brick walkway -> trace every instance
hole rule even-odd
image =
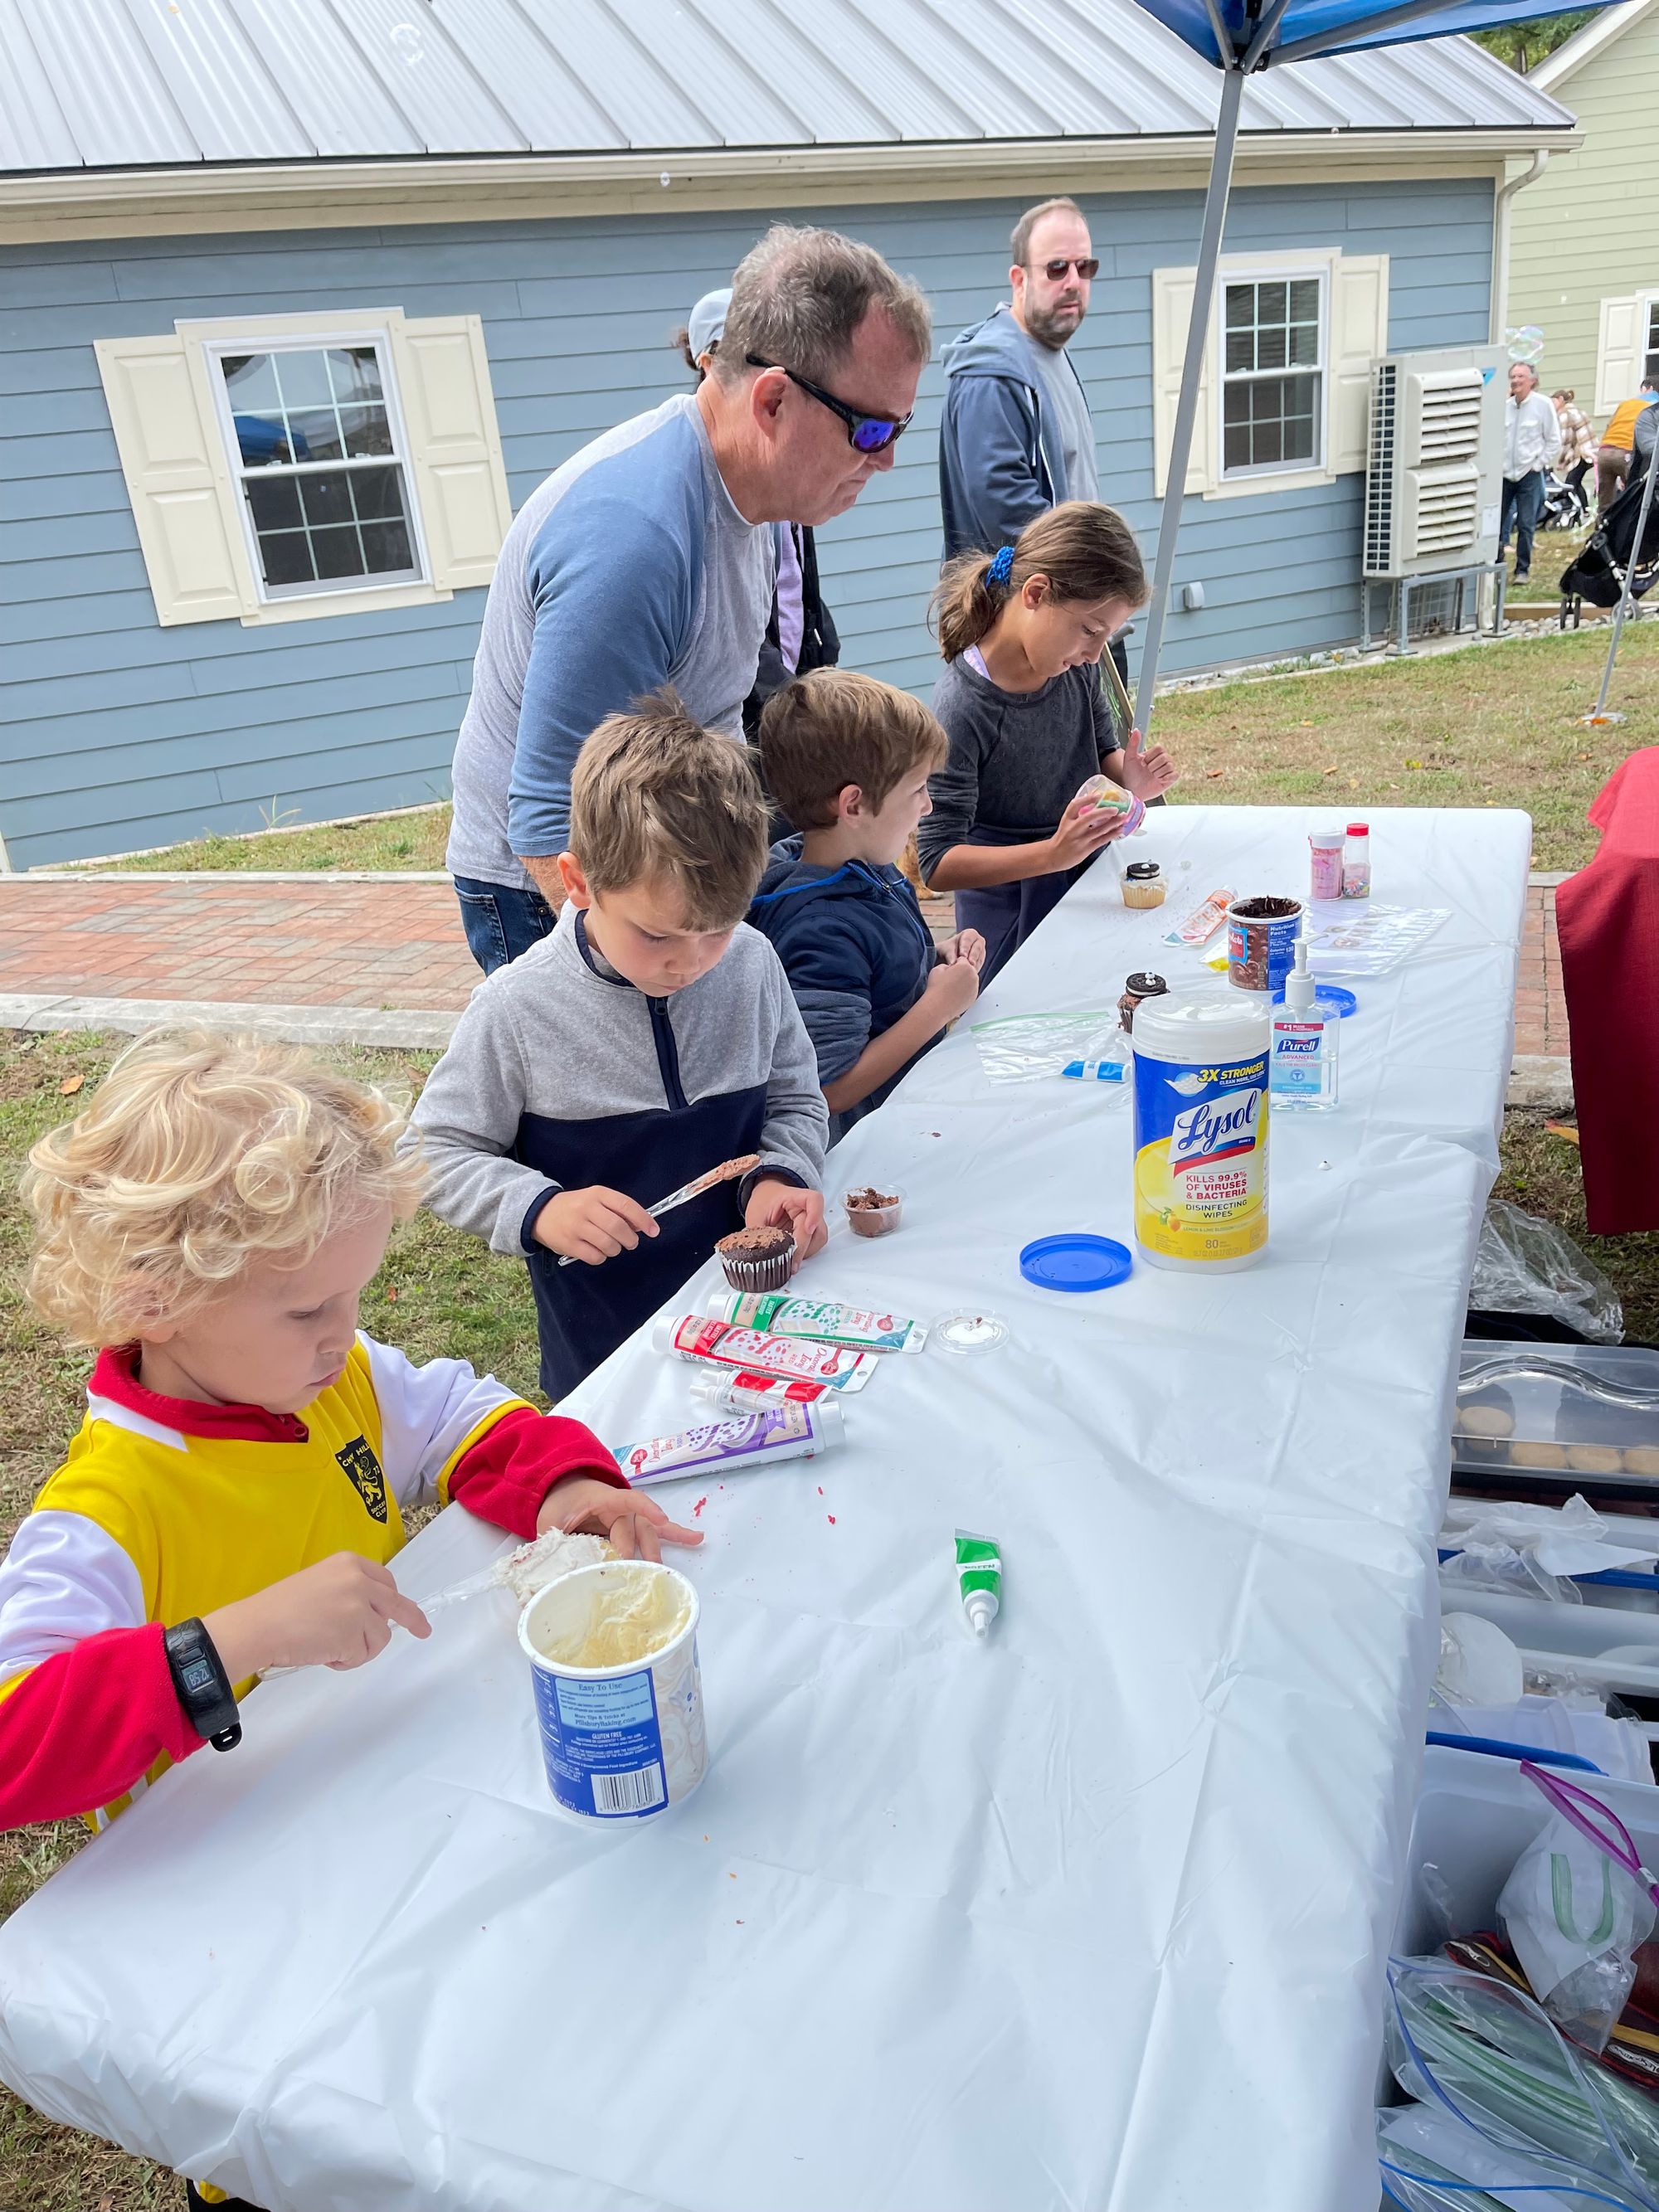
[[[1520,953],[1516,1006],[1516,1028],[1515,1050],[1517,1056],[1529,1055],[1565,1057],[1569,1050],[1567,1022],[1555,921],[1553,885],[1534,884],[1528,889]]]
[[[140,877],[25,882],[0,878],[0,994],[70,994],[79,996],[453,1011],[462,1007],[479,976],[462,934],[454,895],[447,882]]]
[[[443,1015],[460,1009],[477,980],[447,879],[136,876],[45,879],[0,878],[0,996],[46,994],[152,1000],[200,1000],[325,1008],[405,1009]],[[1565,1056],[1568,1041],[1551,886],[1534,884],[1528,892],[1516,1002],[1517,1055]],[[923,909],[937,936],[951,928],[951,902],[927,900]]]

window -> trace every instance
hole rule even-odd
[[[1228,281],[1222,285],[1222,475],[1228,477],[1255,471],[1322,467],[1324,285],[1320,275],[1264,280]]]
[[[1365,467],[1373,363],[1389,349],[1389,258],[1310,244],[1282,251],[1222,256],[1208,326],[1185,490],[1206,500],[1257,499],[1287,492],[1299,495]],[[1198,273],[1189,266],[1152,271],[1154,489],[1164,496]]]
[[[252,625],[369,614],[427,604],[489,583],[511,513],[481,321],[470,314],[407,319],[397,307],[177,323],[166,333],[96,341],[95,354],[160,625],[230,619]]]
[[[209,349],[240,491],[242,512],[264,595],[273,598],[422,579],[424,571],[389,367],[380,343],[343,346],[287,346],[254,353]]]

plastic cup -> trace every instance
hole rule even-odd
[[[696,1637],[701,1611],[695,1587],[673,1568],[644,1560],[607,1560],[566,1573],[538,1593],[521,1614],[518,1637],[531,1666],[544,1765],[552,1796],[559,1810],[586,1825],[654,1817],[692,1794],[703,1778],[708,1755]],[[684,1625],[667,1644],[645,1659],[612,1667],[581,1668],[547,1657],[545,1641],[581,1629],[606,1583],[641,1576],[670,1577],[690,1607]]]
[[[844,1193],[842,1202],[853,1233],[866,1237],[879,1237],[894,1232],[901,1224],[904,1193],[893,1185],[861,1187]],[[865,1200],[873,1195],[890,1200],[884,1206],[855,1205],[854,1201]]]

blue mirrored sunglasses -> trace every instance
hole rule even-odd
[[[861,453],[874,455],[890,448],[909,425],[913,416],[908,411],[901,419],[873,415],[850,407],[830,392],[791,369],[782,368],[788,380],[838,416],[847,425],[850,446]],[[751,354],[745,356],[747,365],[760,369],[775,369],[781,366]]]

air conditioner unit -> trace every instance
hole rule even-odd
[[[1392,579],[1494,562],[1497,559],[1507,380],[1505,357],[1498,347],[1440,349],[1383,357],[1373,370],[1370,446],[1364,531],[1363,571],[1367,578]]]

